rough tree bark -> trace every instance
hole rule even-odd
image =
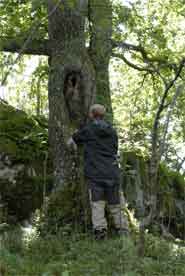
[[[111,115],[111,108],[108,69],[111,50],[107,51],[111,34],[110,22],[107,29],[107,21],[102,26],[102,22],[97,20],[101,14],[96,14],[98,8],[102,11],[101,16],[103,16],[103,11],[109,1],[100,7],[96,1],[77,0],[79,1],[61,1],[62,5],[58,7],[51,17],[48,18],[49,26],[49,38],[52,49],[49,62],[50,66],[49,77],[49,109],[50,113],[49,122],[49,139],[52,147],[55,175],[55,181],[57,190],[62,190],[62,196],[59,192],[60,201],[66,201],[67,196],[65,187],[69,190],[71,185],[83,186],[79,172],[77,176],[75,175],[76,169],[74,165],[73,158],[66,147],[66,141],[69,137],[74,129],[84,122],[87,116],[89,107],[94,101],[96,97],[99,103],[105,103]],[[80,221],[83,216],[86,223],[87,213],[86,215],[87,206],[85,206],[86,198],[83,187],[81,193],[82,200],[77,199],[78,203],[71,208],[79,209],[79,205],[82,204],[82,211],[78,211],[80,214]],[[85,21],[89,14],[91,36],[90,49],[88,53],[86,46],[85,31]],[[54,10],[55,1],[48,0],[48,15]],[[103,33],[103,38],[101,48],[100,45],[100,33]],[[62,214],[62,220],[65,221],[66,215]],[[78,220],[78,213],[74,218]],[[55,196],[54,202],[58,203]],[[97,87],[97,94],[94,94]],[[61,217],[59,213],[59,221]],[[73,199],[69,198],[70,202]]]
[[[85,17],[87,13],[87,1],[61,1],[61,5],[56,9],[52,16],[48,18],[49,28],[49,37],[51,45],[51,53],[49,63],[50,64],[49,75],[49,138],[52,149],[54,163],[56,183],[57,187],[61,187],[66,183],[71,182],[71,176],[73,176],[71,159],[68,151],[66,147],[66,142],[74,128],[79,126],[86,116],[89,106],[94,99],[95,91],[95,75],[93,66],[86,50],[84,29],[85,31]],[[51,13],[55,6],[55,1],[49,0],[48,3],[48,13]]]

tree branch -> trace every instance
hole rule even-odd
[[[182,167],[185,162],[185,157],[182,159],[181,160],[179,164],[178,162],[177,169],[176,167],[177,171],[180,171]]]
[[[41,41],[37,40],[33,39],[35,40],[29,41],[29,42],[23,50],[22,54],[35,55],[44,55],[48,56],[50,55],[49,44],[49,40],[45,40]],[[4,37],[0,37],[0,51],[15,53],[19,53],[22,49],[22,46],[25,42],[25,40],[17,38],[13,39]]]
[[[171,102],[169,110],[167,115],[166,118],[164,125],[164,132],[162,140],[160,146],[160,159],[163,154],[164,152],[164,150],[166,138],[168,131],[168,129],[170,121],[171,115],[175,106],[177,99],[181,93],[184,87],[184,85],[179,85],[177,88],[172,100],[172,102]]]
[[[166,60],[163,59],[158,57],[150,57],[146,50],[140,45],[135,45],[130,43],[124,42],[122,42],[111,40],[112,44],[112,48],[120,48],[124,50],[131,51],[139,52],[140,53],[142,57],[144,62],[147,63],[157,62],[161,64],[163,63],[166,64]]]
[[[154,120],[152,136],[152,140],[153,146],[152,144],[153,151],[155,151],[157,140],[157,133],[159,121],[161,114],[164,109],[164,107],[165,101],[168,95],[168,93],[171,88],[175,83],[176,81],[179,77],[184,66],[185,60],[185,58],[183,58],[180,63],[175,75],[173,79],[167,84],[165,84],[165,89],[162,98],[161,102],[158,109]]]
[[[126,58],[125,57],[123,54],[117,53],[113,53],[112,56],[113,57],[121,59],[129,66],[139,71],[145,71],[151,73],[155,73],[155,70],[152,69],[148,67],[141,67],[135,64],[134,64],[131,62]]]
[[[121,48],[127,50],[132,50],[143,53],[145,56],[146,54],[146,53],[143,47],[139,45],[134,45],[130,43],[123,42],[119,42],[112,40],[111,39],[112,43],[112,48]]]

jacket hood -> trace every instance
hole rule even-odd
[[[103,120],[94,120],[93,123],[94,130],[97,136],[102,137],[108,136],[112,135],[112,129],[111,125],[106,122]]]

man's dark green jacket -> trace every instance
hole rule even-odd
[[[84,168],[85,176],[90,179],[95,180],[112,180],[117,182],[119,178],[119,169],[117,161],[118,139],[117,133],[113,127],[108,123],[103,120],[93,120],[77,132],[73,134],[73,139],[77,145],[84,145]]]

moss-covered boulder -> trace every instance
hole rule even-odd
[[[122,187],[127,199],[129,206],[130,209],[134,209],[137,217],[138,216],[139,217],[143,215],[144,205],[147,199],[148,195],[148,186],[147,175],[148,167],[147,163],[144,159],[144,158],[138,155],[134,152],[123,152],[121,156],[121,173]]]
[[[167,165],[162,163],[159,168],[158,177],[158,183],[156,188],[157,196],[157,212],[155,216],[156,220],[156,225],[151,226],[154,228],[151,230],[159,229],[160,232],[166,229],[173,234],[178,237],[183,238],[184,233],[185,221],[185,177],[178,172],[174,171],[167,167]],[[126,198],[129,208],[134,210],[135,215],[139,219],[145,215],[147,215],[143,213],[144,209],[146,212],[150,203],[150,190],[148,178],[148,160],[134,152],[123,152],[121,165],[122,169],[122,185]],[[157,225],[161,227],[154,227]]]
[[[33,211],[41,206],[43,198],[43,190],[48,181],[51,182],[46,175],[44,177],[44,172],[49,161],[47,151],[48,151],[47,138],[47,121],[43,118],[38,118],[30,117],[24,112],[13,107],[2,101],[0,101],[0,183],[1,205],[1,213],[3,213],[4,220],[8,221],[10,223],[18,222],[28,218]]]

